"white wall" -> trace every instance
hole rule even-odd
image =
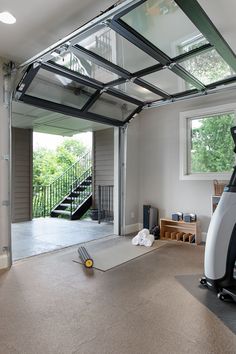
[[[5,61],[0,58],[0,268],[6,268],[11,264],[10,249],[11,245],[10,240],[10,226],[10,183],[10,120],[9,107],[4,99],[4,78],[3,65]]]
[[[139,193],[140,179],[139,177],[140,159],[139,153],[140,149],[139,139],[140,133],[140,121],[137,117],[137,119],[132,120],[127,129],[127,146],[126,169],[126,191],[125,195],[126,199],[125,201],[126,209],[125,215],[126,233],[134,232],[138,229],[139,217]]]
[[[202,232],[207,232],[211,214],[211,200],[210,198],[213,193],[213,181],[181,181],[179,178],[179,113],[183,111],[228,103],[235,102],[235,93],[230,92],[228,93],[211,95],[185,101],[143,111],[139,116],[132,121],[128,128],[127,161],[126,214],[126,226],[137,222],[142,223],[142,208],[143,204],[150,204],[159,208],[160,213],[160,217],[171,217],[172,212],[180,211],[196,213],[200,219]],[[131,218],[131,212],[134,212],[135,217]],[[136,217],[137,207],[140,215]]]

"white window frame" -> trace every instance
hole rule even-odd
[[[231,172],[226,173],[222,172],[216,173],[218,172],[208,173],[188,173],[188,134],[190,133],[189,124],[189,120],[196,118],[203,118],[207,116],[227,113],[234,112],[236,118],[236,103],[231,103],[233,104],[228,104],[211,107],[182,112],[180,112],[179,125],[179,135],[180,167],[180,180],[229,180],[232,174]]]

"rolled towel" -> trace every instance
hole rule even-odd
[[[149,230],[147,229],[142,229],[139,233],[138,235],[140,235],[140,239],[139,243],[140,245],[144,245],[145,240],[149,235]]]
[[[139,243],[141,238],[140,238],[139,234],[137,235],[136,236],[132,238],[132,245],[136,245],[135,246],[139,245]]]
[[[150,234],[143,240],[143,245],[146,247],[151,247],[153,245],[154,241],[154,236]]]
[[[149,234],[149,230],[147,229],[143,229],[137,234],[141,235],[142,238],[146,238]]]

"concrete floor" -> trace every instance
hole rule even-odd
[[[72,221],[56,218],[37,218],[29,222],[25,222],[12,224],[12,242],[13,260],[16,260],[32,256],[77,244],[104,237],[113,234],[113,224],[103,223],[99,224],[95,221],[91,221],[90,219]]]
[[[104,273],[99,271],[86,272],[82,265],[71,262],[76,252],[75,247],[27,259],[16,263],[11,270],[0,275],[0,354],[136,354],[236,354],[236,336],[205,306],[193,297],[174,277],[182,274],[201,274],[203,269],[203,260],[204,248],[200,246],[172,243],[171,242],[158,249]]]

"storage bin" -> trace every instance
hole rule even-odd
[[[224,190],[224,187],[228,184],[224,181],[213,180],[215,181],[213,181],[214,185],[214,192],[215,196],[221,196]]]

